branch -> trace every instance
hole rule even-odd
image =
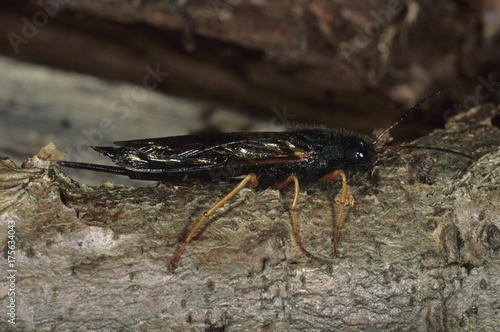
[[[500,113],[498,108],[485,107],[472,110],[453,119],[447,127],[419,140],[416,144],[459,150],[476,158],[472,160],[450,153],[408,149],[381,152],[371,176],[356,175],[349,179],[349,189],[357,202],[349,210],[342,229],[337,258],[331,255],[335,196],[339,191],[339,184],[313,186],[301,192],[298,210],[299,227],[306,249],[330,262],[315,261],[303,256],[293,241],[289,212],[293,191],[268,189],[260,192],[245,189],[218,211],[187,247],[175,272],[166,271],[169,260],[183,238],[199,216],[230,189],[229,185],[178,186],[162,184],[141,188],[127,187],[106,183],[96,188],[72,181],[52,161],[61,159],[54,147],[47,147],[19,167],[6,158],[0,162],[0,221],[2,233],[15,223],[15,269],[16,329],[27,330],[50,328],[60,330],[94,330],[249,331],[392,330],[476,330],[491,331],[500,324],[495,307],[499,290],[497,279],[500,272],[500,219],[498,211],[500,171],[500,130],[491,124],[491,119]],[[2,308],[6,308],[10,297],[5,295],[0,300]],[[13,326],[4,319],[0,323],[2,331]],[[9,285],[3,273],[3,285]]]

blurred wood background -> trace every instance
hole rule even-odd
[[[169,73],[153,90],[200,101],[206,104],[205,112],[215,106],[225,106],[268,120],[274,116],[272,109],[287,109],[294,121],[321,124],[330,127],[344,127],[370,134],[373,129],[388,126],[414,102],[447,85],[459,85],[458,89],[433,100],[409,120],[394,130],[393,135],[407,141],[444,124],[447,109],[462,111],[480,102],[499,102],[499,91],[489,91],[478,78],[499,82],[498,40],[500,9],[495,1],[339,1],[245,1],[241,0],[187,1],[107,1],[49,0],[45,1],[4,1],[0,3],[0,53],[19,60],[28,61],[142,86],[149,66]],[[226,131],[233,128],[209,127],[205,130]],[[68,107],[67,118],[80,111]],[[427,112],[430,106],[441,111]],[[137,115],[145,106],[133,110]],[[165,131],[164,136],[178,133]]]

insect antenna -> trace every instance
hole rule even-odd
[[[372,143],[373,145],[377,144],[381,137],[384,135],[397,125],[402,121],[411,113],[420,107],[420,105],[421,105],[429,100],[434,97],[447,90],[458,87],[456,86],[448,86],[437,91],[428,96],[413,106],[402,115],[399,120],[398,120],[393,124],[387,128],[382,131],[375,139]]]
[[[421,105],[426,102],[432,98],[445,91],[456,87],[458,86],[449,86],[439,90],[435,92],[423,99],[413,106],[408,110],[393,124],[379,133],[375,139],[372,144],[376,145],[383,135],[384,135],[406,118],[409,114],[416,110]],[[423,149],[443,152],[455,154],[469,159],[474,159],[473,157],[461,152],[449,149],[442,148],[436,147],[432,147],[413,145],[398,145],[396,146],[386,146],[378,148],[382,150],[389,149],[393,150],[406,149]]]
[[[448,149],[436,147],[432,147],[413,145],[402,145],[398,146],[387,146],[379,148],[384,150],[387,149],[393,150],[408,149],[422,149],[436,151],[444,152],[458,155],[472,160],[475,159],[475,158],[459,151]]]

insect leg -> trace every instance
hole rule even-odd
[[[305,249],[302,243],[298,227],[297,219],[296,214],[296,208],[298,204],[299,192],[300,191],[299,186],[299,182],[297,177],[294,173],[285,179],[279,182],[276,186],[277,189],[282,189],[287,186],[290,182],[294,181],[294,199],[293,199],[290,211],[291,215],[292,223],[292,228],[296,243],[299,248],[303,253],[305,255],[311,258],[320,259]]]
[[[320,178],[320,182],[326,182],[331,181],[335,179],[339,176],[343,177],[342,178],[342,190],[340,195],[336,199],[336,203],[339,204],[339,212],[336,225],[335,234],[333,240],[333,249],[334,255],[336,255],[337,249],[338,240],[340,236],[340,231],[343,221],[346,204],[347,205],[354,206],[354,198],[347,193],[347,180],[345,172],[342,170],[336,170]]]
[[[191,230],[175,253],[171,261],[170,265],[170,269],[172,272],[174,271],[187,244],[188,244],[207,218],[211,215],[225,203],[238,193],[248,183],[250,184],[250,188],[256,188],[258,184],[258,179],[256,174],[250,173],[230,192],[226,196],[221,199],[208,210],[204,212],[202,216]]]

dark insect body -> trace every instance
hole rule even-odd
[[[374,147],[369,139],[358,134],[341,130],[321,129],[297,129],[284,132],[241,132],[205,135],[191,135],[116,142],[119,147],[92,147],[97,151],[109,157],[118,167],[61,161],[61,166],[84,168],[97,171],[126,175],[133,179],[173,182],[184,182],[189,180],[206,181],[225,181],[253,173],[259,177],[259,188],[266,188],[275,185],[285,175],[296,174],[301,183],[313,183],[333,170],[340,169],[354,171],[367,171],[371,169],[374,156]]]
[[[116,142],[121,147],[92,147],[97,151],[111,158],[118,166],[110,166],[61,161],[61,166],[87,169],[97,171],[125,175],[133,179],[151,180],[169,182],[204,181],[227,181],[245,176],[235,189],[205,213],[191,231],[178,252],[172,260],[171,267],[175,268],[184,248],[201,226],[205,219],[249,183],[251,188],[265,188],[273,186],[281,189],[293,181],[295,185],[295,195],[292,211],[293,228],[297,244],[306,255],[313,257],[301,244],[295,212],[298,201],[299,183],[327,182],[341,175],[346,183],[344,170],[368,172],[372,167],[374,156],[374,146],[367,137],[348,131],[315,128],[317,129],[300,129],[284,132],[268,132],[230,133],[206,135],[191,135]],[[337,220],[337,235],[334,240],[335,248],[342,219]],[[344,205],[348,204],[347,187],[344,183]]]
[[[229,193],[203,214],[177,250],[171,261],[171,270],[175,269],[186,246],[201,227],[207,218],[248,184],[252,188],[261,188],[274,187],[280,190],[293,181],[295,189],[291,210],[292,225],[296,243],[305,255],[316,258],[303,247],[298,230],[296,214],[299,192],[299,183],[325,182],[334,180],[338,177],[342,177],[342,191],[336,201],[339,206],[333,248],[335,253],[346,206],[353,205],[354,201],[347,193],[347,185],[346,172],[369,172],[372,168],[375,155],[375,144],[379,138],[425,101],[449,88],[445,88],[431,95],[410,109],[394,124],[385,130],[373,141],[366,137],[356,133],[342,130],[319,128],[299,128],[284,132],[241,132],[206,135],[191,135],[115,142],[120,147],[92,147],[97,151],[111,158],[117,166],[110,166],[64,161],[58,162],[62,166],[125,175],[133,179],[151,180],[178,183],[192,181],[227,181],[240,178],[239,184]]]

